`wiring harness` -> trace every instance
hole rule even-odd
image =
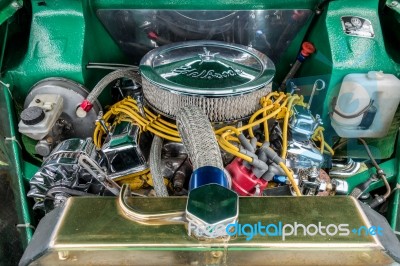
[[[230,125],[214,130],[217,139],[220,147],[226,152],[238,157],[251,164],[263,164],[257,159],[244,149],[239,148],[239,144],[245,143],[247,139],[244,134],[246,131],[251,140],[249,141],[253,143],[258,147],[263,146],[263,143],[268,143],[270,136],[268,126],[268,119],[283,120],[282,139],[282,148],[280,158],[275,161],[286,174],[297,196],[301,196],[300,191],[293,177],[293,173],[284,163],[287,153],[289,119],[292,114],[292,106],[297,105],[306,106],[303,96],[287,94],[280,92],[271,92],[260,100],[261,108],[254,113],[249,119],[247,124],[237,127]],[[164,139],[176,142],[182,142],[176,125],[168,121],[159,114],[155,114],[149,109],[144,106],[142,110],[135,99],[128,97],[112,105],[109,109],[96,123],[93,139],[95,145],[99,148],[102,146],[103,138],[113,124],[128,121],[138,126],[142,132],[148,131]],[[333,155],[334,151],[325,141],[323,133],[324,128],[320,126],[315,130],[311,140],[319,143],[320,152]],[[150,173],[147,169],[145,172],[141,172],[130,176],[132,178],[139,178],[146,181],[146,183],[151,184],[151,178]],[[254,128],[260,126],[263,128],[263,140],[256,139],[254,132]],[[139,186],[142,181],[136,181],[134,187]]]

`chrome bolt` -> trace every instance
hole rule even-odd
[[[69,252],[67,251],[59,251],[58,254],[59,260],[67,260],[69,257]]]
[[[396,7],[399,3],[396,1],[392,1],[391,4],[392,7]]]

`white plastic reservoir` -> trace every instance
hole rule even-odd
[[[400,80],[394,75],[376,71],[371,71],[366,74],[349,74],[344,78],[337,98],[333,99],[331,114],[331,123],[336,132],[340,137],[349,138],[357,138],[361,137],[368,138],[377,138],[385,136],[387,134],[400,100]]]
[[[31,138],[36,140],[40,140],[44,138],[51,130],[60,116],[62,112],[63,108],[63,99],[61,95],[53,94],[37,94],[34,98],[29,105],[21,114],[27,110],[28,114],[24,116],[30,121],[30,122],[21,120],[18,125],[19,129],[19,132]],[[29,111],[30,108],[36,108],[34,113],[30,112]],[[41,114],[36,111],[40,110]]]

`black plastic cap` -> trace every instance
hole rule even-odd
[[[35,106],[31,107],[29,107],[22,111],[21,115],[20,116],[22,121],[27,125],[34,125],[40,123],[45,118],[45,114],[42,108]]]

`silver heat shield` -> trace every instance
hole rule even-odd
[[[148,82],[147,80],[143,79],[143,87],[146,87],[144,94],[146,101],[154,110],[170,118],[174,118],[179,109],[185,106],[195,105],[202,108],[212,122],[222,122],[240,120],[245,118],[256,111],[260,107],[259,105],[260,99],[271,91],[271,84],[259,90],[243,95],[212,98],[181,95],[172,93]]]
[[[271,60],[263,54],[251,48],[244,46],[212,41],[192,41],[162,46],[151,51],[142,60],[140,66],[144,96],[148,105],[161,114],[174,119],[178,111],[184,106],[198,106],[205,112],[211,122],[226,122],[240,120],[247,118],[259,108],[260,99],[271,91],[271,81],[274,76],[275,68]]]

